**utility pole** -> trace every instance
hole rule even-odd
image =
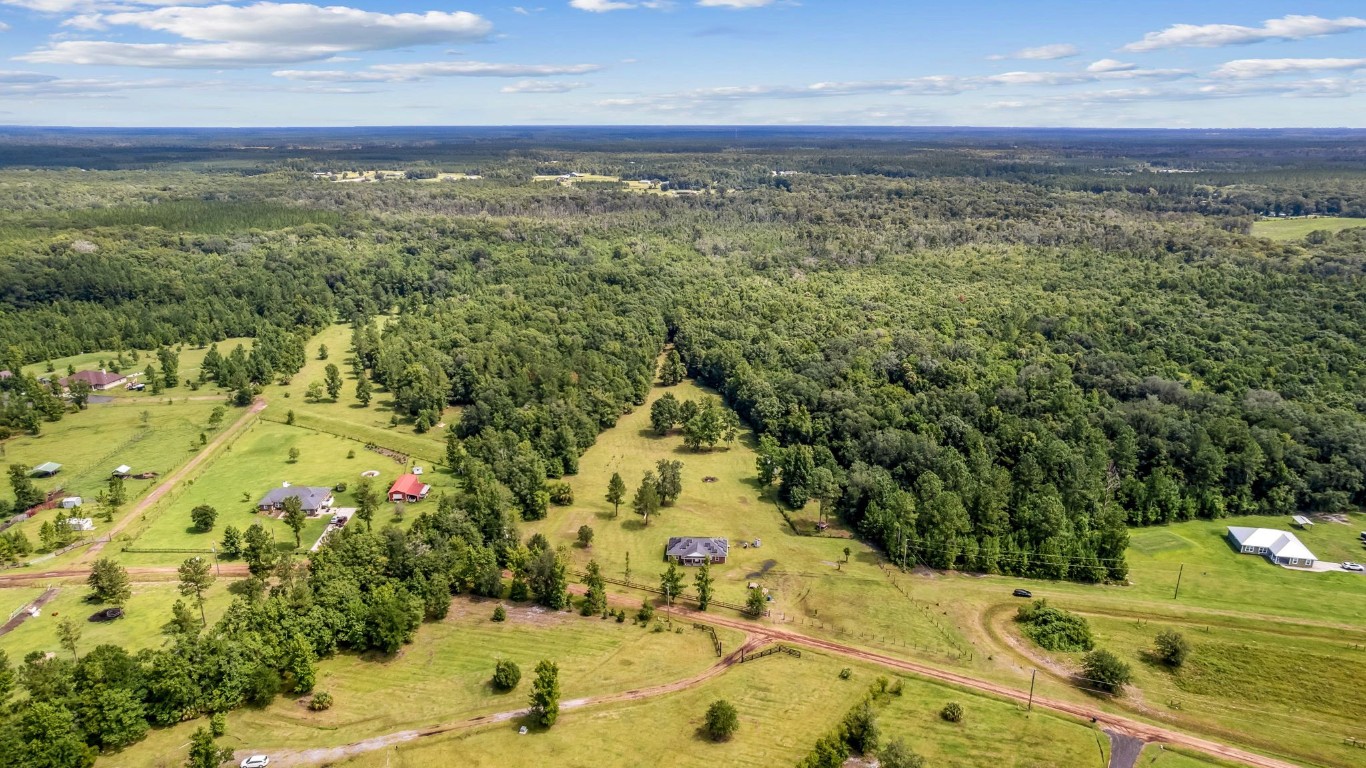
[[[215,562],[216,575],[221,577],[221,566],[216,550],[216,545],[211,545],[211,551],[213,554]]]
[[[1174,595],[1174,599],[1179,599],[1179,591],[1182,577],[1184,569],[1184,563],[1182,563],[1179,569],[1178,574],[1178,578],[1176,583]]]
[[[1032,711],[1032,701],[1034,693],[1035,681],[1037,673],[1037,669],[1031,670],[1031,681],[1027,711]]]
[[[666,606],[666,614],[671,627],[671,598],[670,589],[668,585],[665,586]]]

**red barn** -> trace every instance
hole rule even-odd
[[[430,485],[423,484],[418,476],[413,474],[404,474],[398,478],[389,490],[388,499],[393,502],[417,502],[426,497],[430,491]]]

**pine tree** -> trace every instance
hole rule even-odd
[[[619,473],[614,472],[609,482],[608,489],[606,496],[606,501],[614,506],[613,515],[613,520],[617,517],[619,510],[619,506],[625,499],[627,489],[625,484]]]

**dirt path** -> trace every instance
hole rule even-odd
[[[159,485],[133,507],[120,521],[110,528],[106,536],[107,541],[94,543],[77,562],[83,563],[92,561],[102,550],[106,544],[172,490],[192,472],[220,449],[228,439],[239,432],[267,406],[266,400],[258,398],[248,410],[227,429],[223,431],[211,441],[187,463],[171,474]]]
[[[239,750],[234,756],[235,761],[253,754],[268,754],[271,758],[271,765],[284,767],[334,763],[361,754],[420,739],[507,722],[526,715],[527,709],[510,711],[473,717],[420,729],[405,730],[368,739],[337,747],[300,750]],[[719,675],[740,662],[741,655],[757,649],[762,643],[762,639],[747,637],[745,643],[702,673],[679,681],[622,692],[562,701],[560,707],[562,712],[617,703],[640,701],[685,690],[701,684]]]
[[[30,610],[40,608],[55,598],[59,590],[55,588],[49,588],[32,602],[26,605],[2,626],[0,626],[0,635],[6,634],[18,627],[31,616]]]
[[[90,573],[90,567],[77,567],[51,571],[6,573],[0,576],[0,589],[33,586],[34,582],[61,581],[77,579],[83,581]],[[135,566],[127,568],[132,583],[162,582],[178,578],[178,566]],[[216,573],[224,577],[245,577],[250,575],[246,565],[241,563],[223,563],[216,566]]]

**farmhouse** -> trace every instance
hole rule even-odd
[[[270,490],[257,504],[258,510],[265,512],[281,510],[286,499],[295,497],[300,500],[302,509],[310,516],[317,515],[323,510],[332,506],[334,500],[330,489],[323,487],[290,486],[286,485]]]
[[[102,391],[108,390],[126,383],[127,377],[122,374],[107,372],[103,370],[96,371],[91,370],[87,371],[80,371],[70,376],[59,379],[59,383],[63,389],[69,389],[71,385],[77,381],[84,381],[90,385],[93,390]]]
[[[1230,526],[1227,530],[1229,540],[1240,553],[1265,555],[1272,563],[1284,566],[1308,568],[1312,567],[1317,558],[1298,539],[1293,533],[1274,529],[1239,527]]]
[[[388,491],[388,500],[394,502],[417,502],[425,498],[431,490],[430,485],[423,484],[416,474],[404,474],[397,479]]]
[[[700,566],[709,561],[715,564],[725,564],[729,548],[728,539],[722,538],[683,537],[671,537],[668,541],[666,549],[666,559],[686,566]]]

